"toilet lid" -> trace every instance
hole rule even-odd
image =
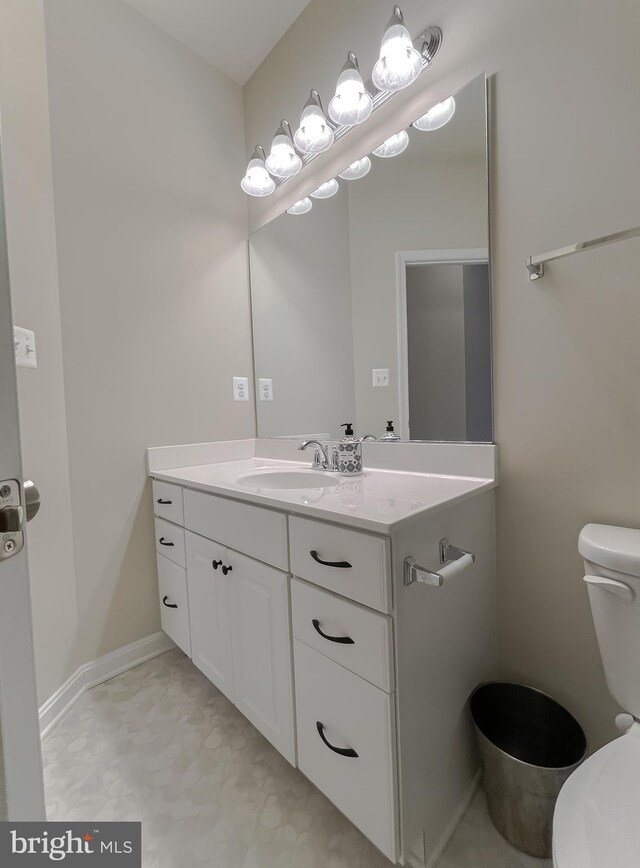
[[[553,835],[554,868],[637,868],[640,864],[640,724],[635,723],[629,732],[604,747],[583,763],[567,780],[558,799],[554,816]]]

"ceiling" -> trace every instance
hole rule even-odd
[[[225,3],[220,0],[125,0],[131,7],[240,84],[245,83],[311,0],[231,0]]]

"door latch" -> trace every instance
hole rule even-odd
[[[0,481],[0,561],[10,558],[20,552],[24,545],[24,509],[22,503],[22,491],[21,484],[15,479]]]

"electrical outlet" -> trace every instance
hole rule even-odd
[[[14,345],[16,365],[21,367],[36,368],[37,364],[35,337],[34,332],[14,325]]]
[[[373,369],[372,372],[373,387],[379,388],[380,387],[389,387],[389,369]]]
[[[268,378],[259,378],[259,401],[273,401],[273,386],[272,379]]]
[[[244,377],[233,377],[233,391],[234,401],[249,401],[249,395],[248,378]]]

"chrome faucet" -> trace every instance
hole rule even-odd
[[[313,440],[303,441],[298,448],[299,451],[303,451],[312,445],[315,449],[314,458],[312,464],[312,470],[333,471],[337,471],[337,450],[335,446],[332,451],[331,466],[328,457],[327,448],[317,440]]]

